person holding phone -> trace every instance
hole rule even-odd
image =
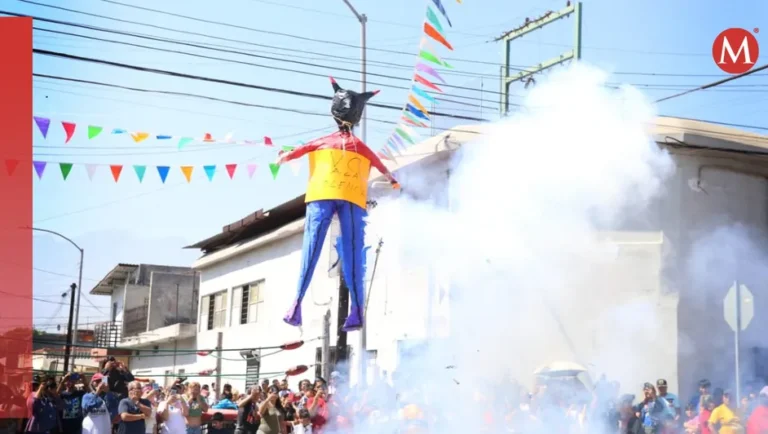
[[[83,396],[82,401],[82,411],[83,415],[82,426],[82,434],[111,434],[112,430],[112,418],[110,414],[108,402],[116,399],[113,395],[109,394],[107,383],[102,381],[101,374],[95,374],[92,379],[91,384],[92,392]]]
[[[56,394],[57,385],[54,379],[49,379],[41,383],[34,398],[27,403],[32,405],[28,409],[30,417],[25,430],[26,433],[45,434],[54,434],[58,428],[58,420]]]
[[[261,422],[258,429],[258,434],[287,434],[284,422],[284,413],[279,398],[279,392],[276,387],[272,386],[265,400],[259,406],[259,414],[261,417]]]
[[[61,413],[62,431],[63,434],[78,434],[82,429],[83,416],[82,411],[82,399],[85,394],[85,390],[78,390],[75,383],[85,385],[82,377],[77,373],[68,373],[63,377],[58,386],[57,392],[60,400],[62,409]]]
[[[179,385],[175,384],[171,388],[168,396],[165,401],[161,402],[158,407],[157,411],[161,416],[163,423],[161,434],[185,434],[187,430],[185,419],[188,415],[189,409],[186,401],[181,397]]]
[[[255,385],[249,389],[249,395],[239,402],[238,407],[239,407],[236,425],[235,434],[255,434],[257,431],[261,422],[261,417],[258,411],[258,403],[260,402],[261,388]]]
[[[140,383],[135,381],[128,384],[128,397],[121,400],[118,407],[118,411],[120,418],[118,428],[117,434],[145,434],[145,419],[151,416],[151,404],[146,400],[142,398],[142,388]]]
[[[110,391],[116,394],[120,400],[128,397],[128,383],[134,381],[134,377],[124,365],[113,357],[109,357],[105,362],[102,374],[107,377]]]
[[[201,385],[197,382],[190,382],[187,391],[185,398],[187,402],[188,409],[188,413],[186,418],[187,434],[202,434],[202,417],[203,413],[207,412],[209,407],[207,403],[201,394]]]

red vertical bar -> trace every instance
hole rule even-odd
[[[21,406],[6,405],[0,406],[0,419],[24,417],[25,400],[21,392],[32,377],[31,355],[32,343],[32,231],[25,229],[32,225],[32,107],[33,103],[32,84],[32,18],[6,18],[0,19],[0,109],[0,202],[0,305],[0,390],[0,396],[11,396],[2,399],[3,403],[12,402]]]

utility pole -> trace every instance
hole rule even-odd
[[[75,298],[76,290],[78,289],[76,284],[72,283],[70,287],[71,292],[70,297],[70,304],[68,324],[66,340],[64,360],[64,369],[65,375],[69,370],[70,362],[70,358],[72,350],[74,310],[75,304]]]
[[[218,332],[217,336],[216,357],[216,375],[215,373],[216,380],[216,384],[215,391],[216,395],[220,400],[222,389],[221,379],[222,363],[222,358],[223,336],[223,332]]]
[[[361,92],[364,93],[367,89],[367,52],[366,48],[367,40],[366,30],[367,26],[367,15],[358,13],[349,0],[343,0],[344,2],[355,16],[361,25]],[[363,114],[361,120],[361,132],[362,130],[361,138],[363,142],[366,142],[367,130],[367,110],[364,108]]]
[[[323,318],[323,326],[322,347],[321,362],[322,366],[321,373],[323,378],[327,379],[330,377],[331,369],[330,344],[331,315],[330,309],[328,309]]]
[[[347,332],[343,330],[343,326],[348,317],[349,311],[349,290],[344,279],[342,270],[340,274],[338,309],[337,320],[336,358],[335,363],[337,366],[348,361],[349,357],[348,351]],[[340,259],[339,264],[340,269],[343,270],[341,261]],[[348,374],[349,372],[344,373]]]

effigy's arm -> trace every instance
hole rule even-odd
[[[309,153],[318,149],[325,142],[325,138],[321,138],[305,144],[290,151],[281,153],[279,155],[278,164],[282,164],[290,161],[298,159]]]
[[[373,166],[393,184],[397,184],[397,181],[387,167],[383,163],[379,157],[369,148],[364,143],[360,142],[358,144],[358,152],[370,161],[371,165]]]

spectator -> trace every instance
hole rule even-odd
[[[30,417],[25,430],[28,433],[52,433],[57,430],[58,424],[56,398],[55,392],[57,387],[55,380],[49,379],[41,384],[35,394],[28,403],[28,411]]]
[[[307,398],[306,408],[309,412],[313,425],[313,431],[317,433],[321,432],[323,427],[327,423],[328,417],[328,411],[325,399],[326,395],[323,388],[319,387],[317,391],[311,389],[307,391]]]
[[[64,376],[59,384],[57,391],[61,404],[62,410],[61,418],[63,434],[77,434],[81,432],[83,420],[82,407],[82,398],[85,394],[85,391],[75,389],[75,381],[79,384],[85,384],[82,375],[75,373],[69,373]]]
[[[233,397],[230,392],[223,392],[222,399],[212,406],[213,409],[225,409],[238,410],[238,405],[234,401]]]
[[[118,427],[118,434],[145,434],[145,419],[151,416],[151,404],[146,400],[142,399],[142,390],[140,382],[133,382],[127,384],[128,397],[122,399],[119,404],[118,409],[120,420]]]
[[[181,397],[179,384],[174,384],[171,388],[169,395],[165,400],[159,404],[157,411],[161,416],[163,423],[161,434],[185,434],[187,430],[185,419],[188,415],[189,408],[186,401]]]
[[[259,428],[261,418],[258,411],[259,407],[258,406],[261,390],[258,386],[252,386],[249,391],[249,395],[239,403],[237,422],[235,432],[235,434],[255,434]]]
[[[292,392],[289,387],[287,379],[284,379],[280,382],[279,387],[280,391],[279,394],[280,398],[283,398],[289,394],[293,393]]]
[[[82,424],[82,434],[111,434],[112,419],[107,404],[108,384],[95,375],[91,384],[93,391],[83,396],[82,403],[82,410],[84,417]]]
[[[668,385],[666,379],[658,379],[657,382],[658,396],[666,400],[671,408],[675,411],[676,415],[679,415],[680,403],[677,395],[668,392]]]
[[[133,376],[121,362],[117,361],[114,357],[110,357],[104,364],[102,374],[107,377],[110,391],[117,395],[118,399],[122,400],[128,397],[128,389],[127,385],[134,380]]]
[[[713,434],[709,426],[709,420],[713,411],[716,406],[713,398],[709,395],[701,395],[701,402],[696,406],[700,408],[699,417],[699,426],[700,434]]]
[[[209,405],[213,405],[217,403],[218,401],[218,396],[216,387],[217,387],[215,382],[210,385],[209,399],[208,401]]]
[[[261,385],[261,391],[265,393],[269,390],[270,384],[269,380],[265,379],[263,379]]]
[[[303,409],[298,412],[298,419],[294,425],[294,434],[313,434],[311,420],[309,412],[305,409]]]
[[[186,419],[187,433],[190,434],[202,434],[202,417],[203,413],[207,412],[209,407],[201,395],[201,385],[197,382],[190,382],[187,391],[185,398],[187,402],[188,412]]]
[[[150,403],[151,414],[145,421],[145,434],[156,434],[157,422],[157,407],[158,389],[154,389],[152,385],[146,385],[142,390],[143,394],[142,398],[146,400]]]
[[[269,389],[269,393],[264,401],[259,406],[258,412],[261,418],[261,422],[258,429],[258,434],[285,434],[284,417],[279,399],[278,390],[275,386]]]
[[[283,408],[285,412],[285,418],[286,422],[293,422],[296,418],[296,410],[293,403],[294,401],[294,395],[290,393],[285,395],[281,398]]]
[[[638,411],[646,434],[653,434],[660,433],[661,429],[668,420],[674,418],[674,413],[665,399],[658,397],[655,387],[650,383],[645,383],[643,391],[644,393],[644,400],[638,406]]]
[[[708,421],[710,430],[713,433],[724,434],[736,434],[741,433],[743,429],[740,421],[733,410],[731,401],[732,397],[730,393],[724,392],[722,396],[722,403],[713,410]]]
[[[706,379],[701,379],[698,384],[698,391],[699,391],[698,395],[693,396],[689,403],[697,407],[697,411],[700,413],[702,409],[700,407],[702,397],[707,395],[711,395],[710,388],[711,390],[711,383]]]
[[[768,386],[763,387],[756,399],[757,405],[752,412],[747,422],[746,430],[746,434],[763,434],[768,433]]]
[[[685,414],[686,418],[683,427],[686,434],[695,434],[699,433],[699,429],[700,425],[698,413],[697,415],[696,411],[696,407],[690,404],[686,406]]]
[[[210,426],[207,431],[207,434],[227,434],[231,432],[231,430],[227,430],[224,426],[224,416],[221,412],[217,412],[213,414],[211,421]]]

